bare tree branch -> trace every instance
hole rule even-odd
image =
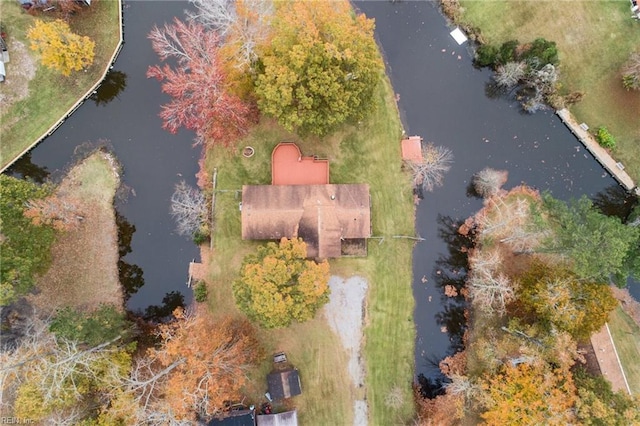
[[[523,62],[507,62],[506,64],[498,66],[493,77],[497,84],[502,87],[511,88],[517,85],[526,75],[527,65]]]
[[[453,154],[448,148],[430,143],[423,147],[422,152],[423,158],[421,162],[409,161],[406,162],[411,171],[414,184],[422,187],[424,191],[433,191],[434,188],[443,184],[444,174],[450,170],[453,159]]]
[[[190,20],[196,21],[217,32],[221,39],[234,46],[232,53],[233,59],[237,68],[251,67],[257,58],[256,47],[267,39],[270,29],[270,22],[274,12],[273,0],[189,0],[196,8],[196,12],[190,11],[186,12]]]
[[[488,167],[473,175],[473,182],[474,188],[478,195],[482,196],[483,198],[487,198],[498,193],[508,178],[508,172],[505,170],[496,170]]]
[[[220,37],[224,39],[228,34],[235,23],[237,19],[236,9],[234,0],[189,0],[195,7],[197,11],[187,10],[185,12],[189,20],[197,21],[210,29],[217,31]]]
[[[177,184],[174,192],[171,198],[171,214],[177,223],[176,231],[181,235],[191,236],[200,229],[201,225],[207,220],[207,212],[206,201],[203,193],[199,190],[188,185],[184,180]]]
[[[467,281],[467,288],[468,294],[473,304],[483,311],[489,313],[495,313],[499,315],[504,315],[508,304],[515,296],[514,288],[515,284],[505,275],[499,271],[503,259],[498,250],[485,250],[474,251],[469,257],[470,271]]]

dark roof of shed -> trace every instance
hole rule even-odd
[[[210,420],[207,426],[255,426],[255,415],[253,410],[240,410],[238,411],[233,411],[227,412],[217,416]]]
[[[290,238],[301,237],[307,245],[307,256],[323,258],[341,257],[341,239],[369,238],[371,234],[371,220],[369,186],[365,184],[330,184],[326,185],[243,185],[242,206],[242,238],[252,240],[278,240],[284,237]]]
[[[287,370],[271,372],[267,377],[269,393],[274,400],[280,400],[298,395],[302,393],[300,380],[298,370],[296,369],[289,369]]]

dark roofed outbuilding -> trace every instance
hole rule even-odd
[[[245,410],[231,411],[215,417],[208,422],[206,426],[255,426],[255,414],[254,410]]]
[[[281,371],[277,371],[270,373],[267,377],[268,386],[269,392],[273,400],[280,400],[292,397],[302,393],[299,374],[297,369],[289,369]]]

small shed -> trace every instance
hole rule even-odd
[[[269,393],[272,399],[278,401],[298,395],[302,393],[299,374],[297,369],[287,369],[280,371],[274,371],[267,376],[268,388]]]
[[[264,415],[259,415],[255,418],[257,418],[257,426],[298,426],[297,413],[298,411],[294,410],[281,413]]]
[[[230,411],[216,416],[207,423],[207,426],[255,426],[255,411],[251,409],[246,409],[244,410],[240,410]]]
[[[423,139],[419,136],[412,136],[407,138],[406,138],[401,141],[402,159],[405,161],[410,161],[416,163],[423,163],[422,147],[421,143]]]

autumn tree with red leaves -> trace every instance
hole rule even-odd
[[[193,22],[185,23],[176,18],[172,24],[165,24],[161,29],[155,25],[148,37],[152,42],[152,46],[162,61],[172,58],[177,62],[175,68],[167,64],[148,67],[147,78],[155,78],[162,83],[162,91],[173,97],[170,102],[162,106],[160,116],[163,120],[163,128],[174,134],[181,127],[196,131],[198,143],[211,143],[229,145],[238,137],[244,135],[257,116],[255,107],[229,91],[219,54],[220,40],[215,31],[207,31],[203,25]]]

